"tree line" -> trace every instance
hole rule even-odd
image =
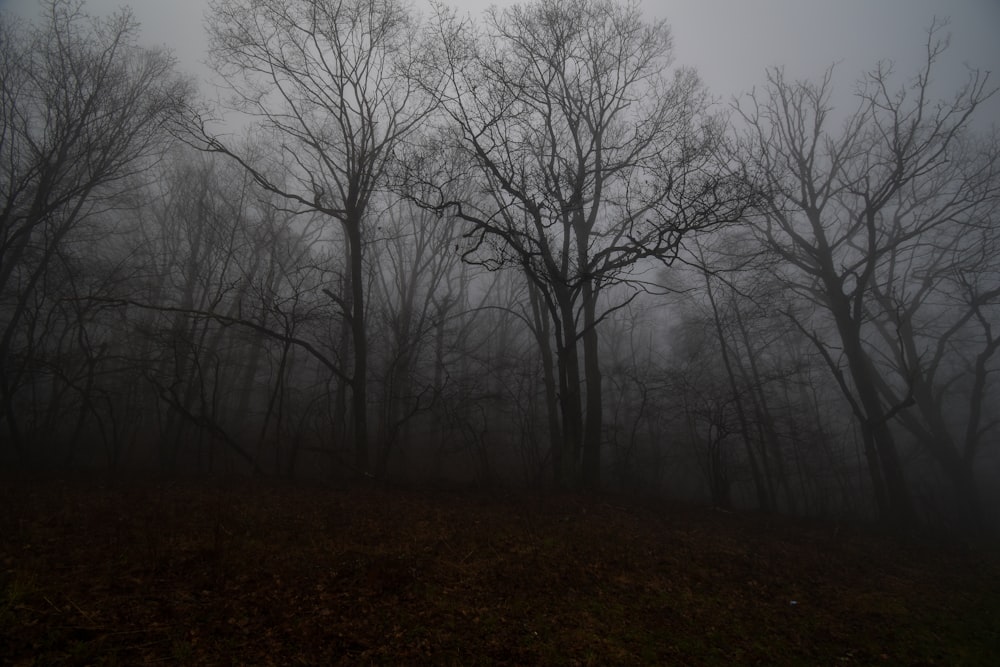
[[[727,106],[716,103],[693,69],[674,66],[670,26],[619,0],[533,0],[472,18],[437,3],[423,16],[397,0],[213,0],[205,23],[222,103],[202,100],[167,52],[139,46],[139,27],[128,10],[93,19],[78,0],[48,0],[41,20],[27,25],[3,14],[0,36],[0,459],[10,466],[452,481],[667,493],[767,511],[873,516],[902,527],[929,520],[988,525],[998,467],[996,403],[998,276],[998,148],[996,134],[978,130],[982,106],[996,91],[981,69],[942,94],[933,77],[947,50],[946,23],[930,25],[922,67],[902,77],[880,63],[857,80],[849,109],[834,107],[834,69],[814,81],[788,80],[780,67],[768,71],[767,84]]]

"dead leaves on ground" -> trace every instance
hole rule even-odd
[[[707,510],[566,496],[512,496],[251,485],[166,484],[107,485],[48,481],[6,485],[0,517],[0,655],[6,664],[553,664],[666,664],[709,665],[752,664],[1000,664],[1000,567],[995,551],[920,546],[810,523],[713,513]]]

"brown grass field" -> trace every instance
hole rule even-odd
[[[290,486],[276,483],[203,481],[120,483],[50,478],[2,482],[0,514],[0,663],[14,665],[406,665],[1000,665],[1000,549],[984,543],[953,545],[927,539],[883,537],[863,528],[820,522],[723,513],[662,502],[600,497]]]

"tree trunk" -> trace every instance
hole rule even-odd
[[[602,435],[603,421],[602,380],[599,355],[599,340],[596,324],[596,298],[590,280],[584,282],[583,296],[584,324],[583,340],[586,387],[586,409],[583,439],[582,474],[581,484],[583,488],[593,491],[598,489],[600,485]]]
[[[537,288],[529,279],[528,289],[536,338],[538,343],[543,371],[543,381],[545,389],[546,407],[549,435],[551,459],[553,463],[553,482],[558,486],[561,481],[562,431],[560,420],[557,386],[551,343],[551,329],[549,315],[541,301]]]
[[[863,414],[862,430],[865,435],[869,466],[877,466],[880,475],[876,476],[876,470],[871,470],[877,493],[879,477],[884,487],[885,501],[880,507],[883,520],[898,528],[906,528],[913,525],[915,517],[912,502],[893,434],[887,422],[887,417],[872,376],[871,362],[862,346],[859,327],[850,314],[846,297],[834,300],[833,309],[844,352]],[[868,451],[869,447],[873,449],[874,456]]]
[[[582,404],[579,359],[572,307],[563,301],[562,305],[562,321],[557,323],[557,364],[559,369],[560,403],[564,437],[561,454],[558,461],[554,461],[554,465],[558,466],[557,485],[561,487],[572,487],[576,480],[576,472],[582,448],[583,411]]]
[[[351,318],[351,330],[354,353],[353,373],[351,379],[356,475],[363,476],[370,475],[367,408],[367,340],[366,336],[361,225],[361,219],[350,219],[344,223],[347,231],[350,258]]]
[[[741,434],[744,444],[757,498],[759,511],[767,513],[773,510],[772,499],[754,452],[753,444],[745,409],[740,394],[737,380],[730,357],[729,348],[725,336],[718,308],[707,272],[704,276],[706,291],[712,309],[714,328],[720,347],[721,356],[736,408]]]

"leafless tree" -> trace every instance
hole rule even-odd
[[[43,296],[45,277],[76,230],[121,203],[117,196],[137,183],[170,138],[164,127],[177,117],[190,100],[191,86],[173,73],[173,58],[167,53],[137,47],[137,24],[128,10],[122,10],[106,19],[90,19],[76,0],[46,0],[43,25],[26,25],[0,15],[0,295],[4,315],[0,332],[0,414],[10,443],[19,448],[21,440],[13,397],[27,378],[36,349],[29,338],[34,334],[24,326]]]
[[[873,283],[869,312],[877,336],[880,363],[891,369],[891,377],[878,376],[881,393],[890,404],[898,404],[908,397],[914,405],[898,414],[898,420],[937,463],[954,485],[962,517],[981,527],[984,519],[975,464],[1000,424],[988,408],[998,397],[994,376],[999,369],[996,354],[1000,344],[995,327],[1000,317],[1000,269],[998,262],[1000,231],[996,218],[1000,210],[1000,148],[995,137],[978,137],[961,142],[951,153],[952,181],[947,187],[967,201],[950,214],[955,216],[924,235],[919,246],[900,245],[889,249],[881,279]],[[916,215],[921,215],[933,203],[917,203]]]
[[[427,411],[436,399],[441,386],[438,378],[443,360],[435,359],[434,340],[459,305],[459,294],[468,287],[468,267],[463,267],[459,247],[463,228],[455,221],[440,217],[407,201],[397,201],[380,216],[380,223],[373,232],[374,297],[372,309],[382,352],[382,436],[375,469],[384,474],[391,448],[401,444],[410,421],[418,414]]]
[[[800,297],[787,311],[824,358],[858,419],[866,445],[867,460],[880,513],[886,520],[905,525],[913,520],[913,506],[892,421],[911,407],[917,395],[911,370],[898,366],[896,376],[881,363],[874,321],[888,316],[904,328],[898,318],[914,313],[884,311],[889,302],[880,296],[921,291],[920,281],[937,281],[933,272],[922,272],[938,263],[938,252],[950,252],[936,240],[943,233],[975,224],[997,195],[996,152],[967,164],[963,146],[976,110],[992,95],[985,72],[973,70],[951,98],[939,101],[931,95],[932,74],[947,44],[940,36],[942,25],[936,24],[929,29],[925,63],[913,79],[896,89],[890,67],[882,63],[858,82],[856,107],[836,130],[831,102],[833,69],[817,83],[788,81],[780,69],[769,71],[767,87],[738,102],[737,110],[747,124],[744,159],[748,171],[754,173],[763,199],[753,223],[763,244],[783,260],[779,273],[784,285]],[[907,355],[906,364],[921,364],[928,357]],[[900,391],[885,392],[887,385]]]
[[[345,235],[350,277],[346,294],[329,293],[338,303],[350,327],[354,366],[350,375],[356,467],[359,473],[369,472],[367,397],[368,362],[365,302],[364,229],[370,222],[371,204],[383,182],[396,145],[430,114],[435,102],[415,82],[421,47],[416,19],[401,1],[393,0],[215,0],[208,21],[211,62],[231,90],[233,107],[256,121],[255,129],[273,136],[277,150],[273,162],[290,177],[277,183],[221,138],[199,128],[205,148],[227,154],[248,169],[261,186],[285,199],[289,208],[298,212],[318,212],[339,223]]]
[[[684,234],[739,216],[743,200],[738,183],[713,162],[721,127],[707,114],[708,98],[696,74],[687,68],[671,69],[672,40],[665,22],[646,23],[637,4],[621,4],[613,0],[543,0],[489,11],[481,29],[438,7],[434,81],[445,80],[440,99],[449,124],[442,134],[474,169],[476,198],[457,200],[442,196],[424,203],[473,223],[478,244],[467,256],[492,267],[512,265],[522,270],[551,325],[555,343],[562,442],[553,459],[557,480],[565,484],[577,479],[591,488],[599,483],[602,441],[602,385],[597,326],[620,303],[600,305],[605,288],[619,283],[641,286],[641,271],[648,261],[671,261]],[[440,170],[428,179],[448,183],[455,177]]]

